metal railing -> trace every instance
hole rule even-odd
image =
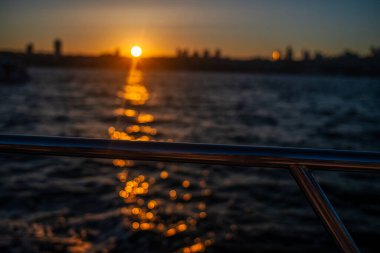
[[[137,142],[97,139],[54,137],[7,135],[0,135],[0,153],[17,153],[45,155],[126,159],[194,163],[260,167],[268,167],[282,169],[289,169],[299,187],[303,192],[311,205],[336,243],[343,252],[360,252],[357,246],[322,189],[312,174],[310,170],[329,170],[359,172],[380,172],[380,152],[363,152],[316,149],[269,147],[222,145],[158,142]]]

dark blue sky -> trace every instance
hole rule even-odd
[[[297,0],[258,0],[254,1],[234,0],[218,0],[202,1],[198,0],[178,1],[172,0],[132,1],[124,0],[106,1],[94,0],[74,1],[40,0],[36,1],[18,0],[1,0],[0,5],[0,49],[24,49],[26,42],[34,42],[36,50],[51,50],[53,38],[60,37],[64,42],[64,51],[70,52],[96,53],[113,50],[118,46],[125,54],[133,44],[141,44],[146,55],[154,55],[173,54],[176,47],[186,47],[191,49],[222,48],[225,53],[232,56],[247,57],[256,55],[269,56],[274,49],[282,49],[291,44],[296,52],[303,49],[320,50],[328,54],[338,53],[347,48],[366,54],[371,45],[380,46],[380,0],[346,0],[342,1],[334,0],[305,1]]]

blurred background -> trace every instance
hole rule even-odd
[[[309,2],[293,0],[279,1],[106,1],[5,1],[0,2],[0,133],[95,138],[134,141],[154,141],[320,148],[380,151],[380,35],[378,31],[380,3],[376,1],[327,1]],[[0,248],[2,252],[254,252],[338,252],[337,248],[288,172],[274,169],[168,163],[142,161],[52,157],[2,154],[0,160]],[[380,175],[363,173],[314,172],[362,252],[379,252]]]

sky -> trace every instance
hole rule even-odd
[[[191,50],[199,50],[221,48],[224,55],[243,58],[259,56],[268,58],[275,49],[284,50],[289,44],[297,54],[305,48],[313,52],[317,50],[329,55],[340,53],[347,48],[362,54],[368,54],[370,46],[380,46],[380,0],[374,0],[213,0],[142,0],[138,1],[126,0],[64,0],[0,0],[0,49],[24,50],[26,43],[32,42],[36,51],[51,51],[54,38],[60,38],[63,42],[63,52],[75,54],[79,53],[88,54],[111,53],[118,47],[123,55],[127,55],[131,47],[136,44],[141,45],[145,56],[157,56],[174,55],[177,48],[187,48]]]

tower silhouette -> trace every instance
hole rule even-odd
[[[56,39],[54,42],[54,55],[57,56],[61,56],[62,54],[62,43],[60,39]]]

